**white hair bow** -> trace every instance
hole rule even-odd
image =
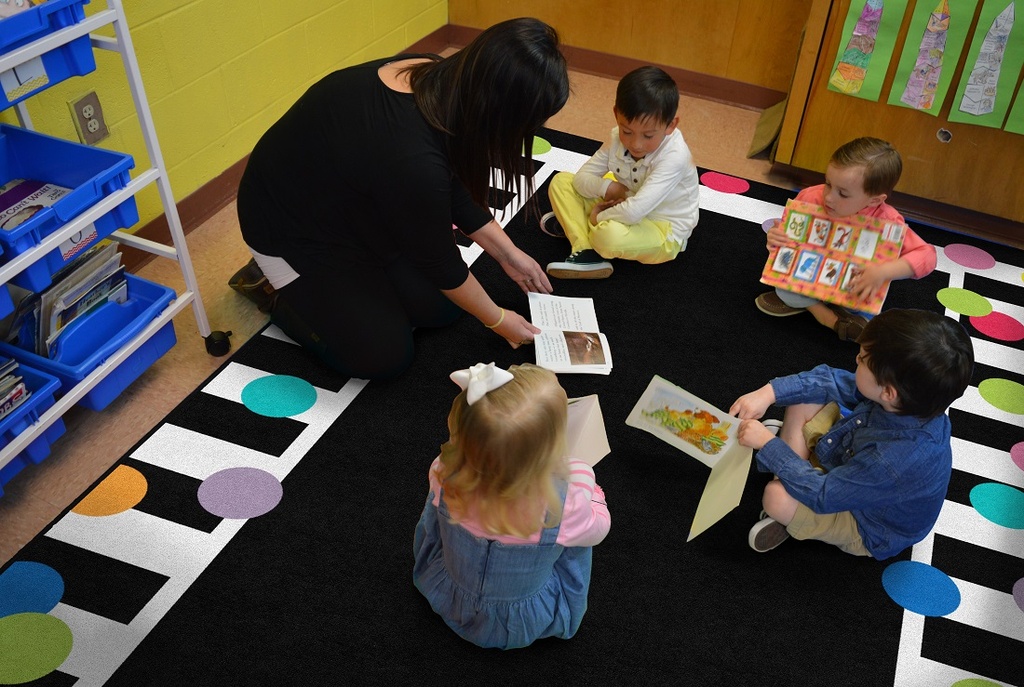
[[[467,402],[471,406],[488,392],[498,388],[514,378],[512,374],[506,370],[497,367],[492,362],[487,364],[481,363],[476,364],[465,370],[459,370],[451,373],[450,378],[463,389],[467,391]]]

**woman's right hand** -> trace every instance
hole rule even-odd
[[[533,343],[534,336],[541,331],[526,319],[514,311],[505,309],[504,318],[498,326],[493,328],[495,332],[507,340],[511,347],[515,349],[522,345]]]

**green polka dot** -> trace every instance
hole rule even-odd
[[[532,151],[534,156],[547,153],[552,149],[552,145],[545,139],[538,137],[534,137]]]
[[[974,317],[982,317],[991,313],[993,309],[991,303],[984,297],[974,292],[962,288],[948,287],[939,290],[936,296],[940,303],[949,309],[961,314]]]
[[[20,684],[38,679],[54,671],[66,660],[72,649],[72,633],[64,622],[50,615],[37,613],[21,613],[0,618],[0,684]]]
[[[979,484],[970,490],[969,497],[971,504],[979,514],[992,522],[1007,528],[1019,530],[1024,529],[1024,492],[1005,484],[988,482]]]
[[[998,409],[1011,413],[1024,415],[1024,385],[1010,380],[995,378],[991,378],[981,382],[978,387],[980,395],[990,404]]]
[[[949,687],[1001,687],[1001,684],[982,678],[967,678],[954,683]]]
[[[296,377],[285,375],[270,375],[253,380],[244,387],[241,394],[241,400],[248,409],[257,414],[269,417],[290,417],[300,414],[313,406],[317,397],[316,389],[306,381]]]

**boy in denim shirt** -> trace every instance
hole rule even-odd
[[[888,310],[869,321],[860,337],[856,373],[821,365],[807,372],[780,378],[736,400],[729,412],[742,419],[738,432],[739,443],[757,450],[757,467],[776,476],[763,490],[764,517],[750,530],[749,545],[759,552],[769,551],[789,537],[826,541],[851,554],[871,556],[880,560],[894,556],[926,537],[936,521],[946,495],[951,472],[950,422],[944,410],[966,390],[972,375],[974,355],[970,337],[958,322],[927,310]],[[773,402],[787,407],[779,437],[758,420]],[[839,406],[853,410],[843,418]]]

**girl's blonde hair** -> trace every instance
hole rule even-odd
[[[445,501],[454,520],[472,513],[488,533],[525,537],[561,522],[562,500],[553,479],[567,476],[566,446],[567,398],[554,373],[529,363],[509,368],[515,379],[488,393],[470,406],[464,391],[455,399],[448,420],[450,439],[443,445],[437,475],[443,486]]]

